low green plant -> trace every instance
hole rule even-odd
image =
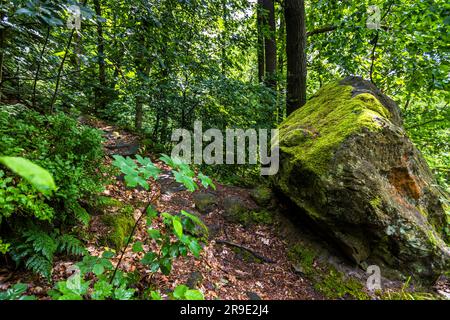
[[[178,214],[172,214],[165,212],[158,212],[153,206],[150,198],[149,202],[136,223],[114,269],[110,260],[115,255],[109,251],[105,252],[101,258],[85,256],[82,262],[77,264],[77,273],[67,280],[58,282],[53,290],[49,293],[53,299],[65,300],[70,299],[130,299],[137,298],[137,290],[132,287],[139,279],[139,275],[135,273],[126,273],[119,269],[123,254],[130,244],[133,252],[142,256],[140,263],[150,270],[152,280],[154,273],[160,272],[165,275],[169,275],[172,269],[173,261],[179,257],[186,256],[189,252],[198,259],[202,249],[201,242],[207,238],[208,230],[204,223],[196,216],[183,210]],[[127,187],[143,187],[146,191],[150,189],[149,180],[156,181],[160,174],[160,169],[154,165],[150,159],[136,156],[136,160],[116,155],[113,163],[124,175],[124,180]],[[193,191],[202,186],[215,188],[211,179],[201,173],[195,173],[188,165],[177,159],[162,154],[160,159],[172,168],[172,172],[176,180],[184,185],[188,190]],[[203,299],[203,294],[195,289],[189,289],[186,285],[181,285],[168,295],[169,299],[185,300],[194,300]],[[132,242],[134,230],[141,219],[145,217],[148,239]],[[142,297],[153,300],[162,300],[161,293],[155,289]],[[153,225],[156,220],[162,221],[160,229]]]
[[[75,225],[87,225],[90,218],[89,214],[80,204],[80,200],[86,202],[103,189],[104,177],[102,139],[99,131],[79,124],[76,120],[62,113],[57,113],[44,116],[21,105],[4,105],[0,111],[0,148],[2,152],[0,174],[0,252],[12,256],[15,261],[48,278],[54,253],[73,254],[72,249],[53,249],[63,247],[58,243],[69,238],[59,238]],[[42,233],[50,235],[58,234],[53,242],[33,242],[43,238]],[[79,252],[83,246],[79,241],[76,245]],[[75,236],[71,235],[71,245],[75,245]],[[35,233],[34,237],[29,234],[30,230]],[[43,249],[42,244],[50,245]]]
[[[28,287],[26,284],[21,283],[17,283],[10,288],[3,292],[0,292],[0,300],[36,300],[36,297],[34,296],[22,295],[27,291]]]

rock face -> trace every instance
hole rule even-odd
[[[366,81],[353,77],[327,85],[317,92],[307,104],[288,117],[279,127],[280,159],[280,172],[272,177],[274,186],[296,204],[316,225],[337,242],[346,254],[362,267],[372,264],[380,265],[382,273],[397,276],[411,276],[424,279],[431,279],[443,271],[449,271],[450,249],[445,242],[449,240],[443,231],[448,223],[442,200],[446,195],[438,189],[426,162],[407,136],[403,128],[399,110],[395,103]]]

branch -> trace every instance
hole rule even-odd
[[[335,30],[339,27],[337,26],[336,26],[331,25],[327,26],[312,30],[312,31],[307,32],[307,37],[314,35],[319,34],[330,32]]]
[[[243,250],[247,251],[257,258],[267,263],[275,263],[275,261],[265,257],[249,248],[239,244],[225,240],[215,240],[216,243],[220,244],[224,244],[236,247]]]
[[[432,123],[436,123],[448,120],[446,118],[442,118],[440,119],[434,119],[417,124],[411,125],[413,126],[406,127],[407,130],[414,128],[420,127],[424,125],[426,125]]]

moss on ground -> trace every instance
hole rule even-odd
[[[274,219],[272,213],[266,210],[261,210],[263,211],[252,211],[240,214],[237,221],[245,226],[248,226],[256,224],[261,225],[269,225],[273,223]]]
[[[289,250],[288,255],[289,259],[295,263],[299,264],[302,271],[306,276],[310,280],[314,283],[314,288],[328,299],[336,299],[345,298],[363,300],[371,299],[370,297],[364,290],[364,285],[359,281],[351,277],[347,277],[332,266],[324,263],[323,262],[319,263],[316,258],[316,253],[311,249],[299,243],[296,244]]]
[[[133,214],[134,210],[132,206],[122,203],[116,199],[103,197],[102,204],[104,210],[109,209],[105,214],[101,216],[101,220],[105,226],[109,227],[109,232],[101,239],[105,244],[117,250],[119,250],[126,244],[127,238],[130,234],[134,225],[135,221]]]
[[[328,271],[322,279],[322,280],[314,284],[314,288],[330,299],[334,299],[347,298],[359,300],[369,300],[370,296],[364,291],[364,285],[359,281],[353,278],[349,277],[345,277],[343,273],[336,270],[334,267],[330,266]]]

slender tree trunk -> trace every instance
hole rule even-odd
[[[226,0],[222,0],[222,14],[223,26],[223,30],[221,33],[221,65],[222,75],[225,76],[226,74],[226,66],[227,62],[226,47],[227,27],[227,21],[228,17],[226,4]]]
[[[6,29],[4,28],[0,28],[0,103],[2,100],[2,95],[3,75],[4,53],[5,47],[5,41],[6,35],[5,37]],[[4,16],[3,14],[4,13],[0,14],[0,19],[3,20]]]
[[[106,107],[106,102],[104,93],[107,86],[106,81],[105,59],[104,50],[104,46],[103,27],[101,22],[97,21],[97,45],[98,67],[98,74],[99,86],[97,89],[97,98],[96,96],[97,104],[96,108],[103,109]],[[102,14],[101,5],[101,0],[94,0],[95,13],[100,18]]]
[[[267,86],[276,89],[276,70],[277,64],[276,41],[275,11],[274,0],[263,0],[262,2],[264,10],[264,30],[266,31],[264,35],[265,61],[265,82]]]
[[[258,0],[257,7],[256,6],[257,14],[257,30],[258,40],[257,44],[258,66],[258,79],[259,83],[263,82],[265,71],[264,48],[264,27],[263,10],[263,6],[262,4],[263,0]]]
[[[285,23],[284,12],[280,11],[280,24],[278,32],[278,39],[281,39],[281,44],[280,48],[278,52],[278,60],[277,67],[278,69],[277,74],[281,75],[284,74],[285,54],[286,50],[285,41],[284,41],[286,36],[285,33]],[[282,94],[278,94],[277,99],[277,123],[280,123],[284,116],[284,99]],[[282,88],[278,85],[279,89],[277,90],[282,91]]]
[[[139,93],[136,97],[135,114],[135,128],[137,131],[141,131],[142,130],[143,114],[143,105],[144,99],[142,95],[140,94]]]
[[[50,33],[50,26],[48,26],[47,29],[45,40],[41,50],[35,75],[33,86],[32,101],[32,105],[34,109],[36,106],[36,91],[38,78],[42,62],[43,56],[45,52],[49,37]]]
[[[291,114],[294,111],[302,106],[306,103],[306,78],[307,74],[306,57],[306,28],[305,5],[304,0],[285,0],[286,37],[287,71],[287,87],[286,110],[287,115]]]

